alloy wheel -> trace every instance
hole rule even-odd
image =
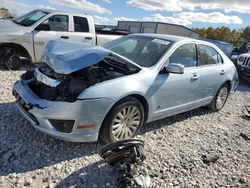
[[[112,133],[115,139],[117,140],[121,140],[129,138],[133,136],[135,132],[137,132],[141,122],[141,113],[139,109],[135,106],[130,105],[123,108],[115,115],[113,120],[112,123]]]

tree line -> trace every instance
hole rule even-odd
[[[207,28],[194,28],[193,30],[199,34],[201,38],[205,38],[218,40],[231,43],[235,46],[238,46],[245,42],[249,43],[250,41],[250,27],[247,27],[239,30],[231,29],[227,27],[220,27],[214,28],[211,27]]]
[[[8,11],[8,9],[2,7],[1,9],[0,7],[0,17],[6,18],[14,16]]]

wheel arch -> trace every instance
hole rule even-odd
[[[101,134],[101,132],[105,131],[105,125],[104,127],[105,122],[109,116],[108,116],[112,109],[114,109],[120,102],[122,105],[122,101],[126,101],[126,98],[131,97],[138,100],[139,101],[140,101],[143,107],[144,113],[144,123],[147,122],[149,111],[149,107],[148,102],[144,96],[139,94],[130,94],[128,95],[127,95],[121,98],[112,105],[106,114],[103,120],[98,133],[99,136],[98,137],[105,141],[102,137]]]
[[[148,102],[145,97],[139,94],[133,94],[126,97],[133,97],[140,101],[142,103],[144,110],[144,117],[145,115],[144,119],[145,123],[147,121],[149,113],[149,107]]]
[[[230,80],[228,80],[223,83],[226,84],[227,84],[229,88],[228,88],[230,93],[232,86],[232,84]]]
[[[30,61],[32,61],[31,55],[29,53],[27,49],[23,46],[19,44],[15,43],[1,43],[0,46],[0,48],[8,48],[6,49],[11,48],[13,48],[19,52],[21,57],[25,57],[26,58]]]
[[[114,103],[110,108],[106,114],[106,115],[102,123],[103,124],[109,113],[115,106],[128,97],[132,97],[140,101],[143,106],[144,112],[144,120],[146,123],[148,118],[149,112],[149,107],[148,102],[145,97],[139,94],[129,94],[131,95],[127,95],[123,97]]]

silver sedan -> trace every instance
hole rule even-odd
[[[13,93],[17,100],[17,105],[22,114],[29,120],[36,129],[57,138],[69,141],[82,142],[95,141],[100,137],[106,142],[112,142],[133,137],[137,134],[139,129],[146,123],[203,106],[208,106],[215,111],[222,109],[227,100],[229,93],[235,90],[238,82],[238,78],[235,66],[221,50],[211,43],[193,39],[173,36],[150,34],[137,34],[126,36],[113,41],[102,47],[97,47],[82,43],[68,42],[59,40],[50,42],[45,50],[41,63],[34,71],[28,71],[23,75],[21,80],[16,82],[13,89]]]

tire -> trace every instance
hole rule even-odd
[[[4,50],[2,47],[0,50],[0,68],[3,68],[4,66]]]
[[[115,142],[121,140],[132,138],[136,135],[141,127],[144,123],[145,119],[143,106],[140,101],[133,97],[126,97],[119,102],[113,107],[112,108],[107,115],[102,125],[100,132],[100,137],[104,142],[109,143]]]
[[[10,70],[19,70],[21,65],[21,62],[19,56],[15,53],[10,53],[6,55],[4,62],[4,67]]]
[[[228,98],[229,90],[229,85],[225,83],[220,87],[220,88],[212,101],[212,102],[207,106],[211,109],[216,112],[221,110],[224,106]]]

